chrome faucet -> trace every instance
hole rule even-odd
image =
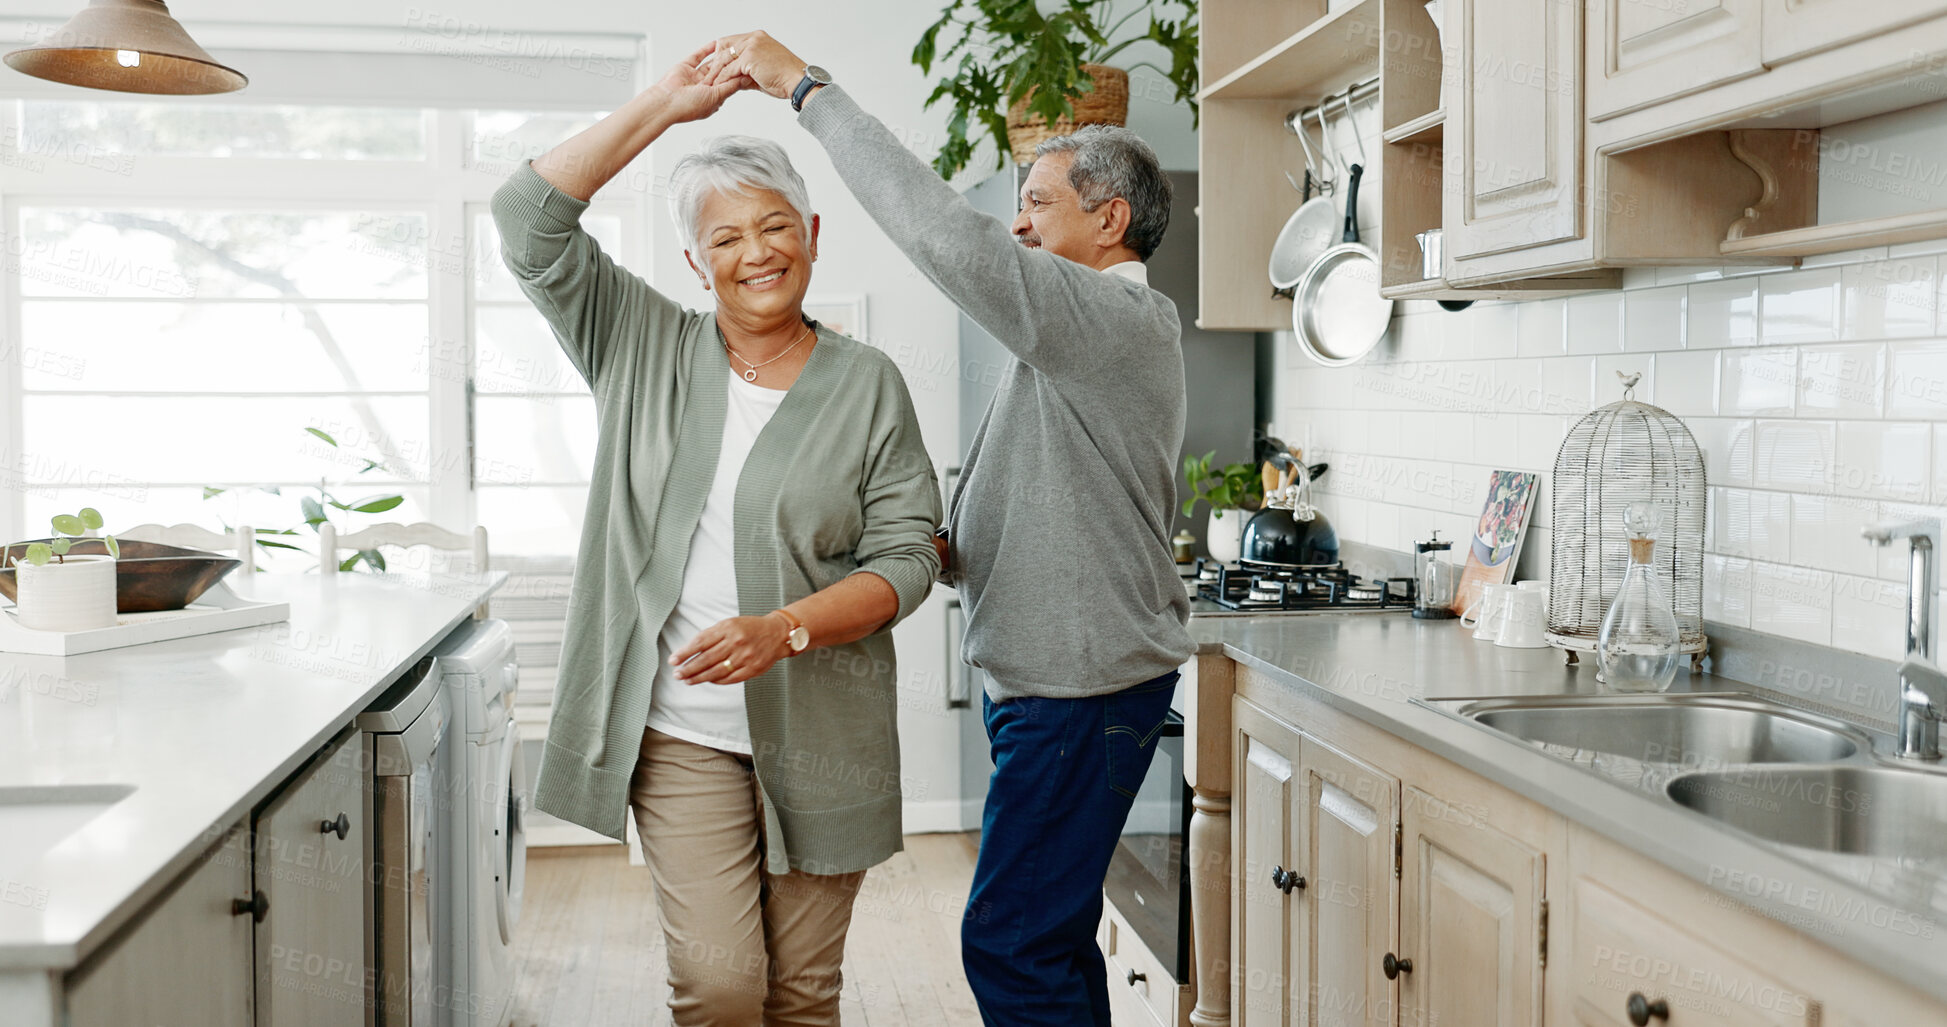
[[[1937,587],[1936,551],[1941,538],[1941,520],[1927,518],[1908,522],[1866,527],[1863,536],[1883,547],[1903,538],[1911,543],[1911,564],[1909,569],[1906,654],[1899,671],[1899,729],[1896,754],[1904,759],[1940,759],[1939,733],[1941,721],[1947,717],[1947,676],[1935,662],[1935,598]]]

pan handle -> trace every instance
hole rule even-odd
[[[1362,164],[1354,163],[1349,167],[1349,179],[1342,242],[1349,243],[1358,243],[1360,239],[1356,223],[1356,206],[1360,181],[1364,170]]]

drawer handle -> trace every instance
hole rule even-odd
[[[1303,889],[1306,885],[1305,878],[1293,871],[1286,870],[1280,866],[1274,866],[1271,875],[1271,883],[1288,896],[1293,889]]]
[[[1133,987],[1137,982],[1141,981],[1146,982],[1146,975],[1131,968],[1127,974],[1127,980],[1129,985]]]
[[[1400,974],[1409,973],[1414,969],[1410,958],[1398,958],[1391,952],[1386,953],[1382,962],[1382,970],[1388,980],[1396,980]]]
[[[344,840],[348,835],[350,828],[350,822],[346,813],[342,811],[335,820],[322,820],[322,833],[329,834],[335,833],[340,840]]]
[[[1627,999],[1627,1015],[1630,1023],[1638,1027],[1647,1027],[1652,1019],[1667,1020],[1669,1014],[1668,1003],[1664,1000],[1648,1001],[1641,992],[1632,992]]]
[[[247,914],[252,916],[253,922],[260,923],[265,919],[269,910],[268,897],[260,890],[256,890],[250,899],[232,899],[232,916],[239,916]]]

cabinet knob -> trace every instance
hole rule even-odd
[[[269,910],[268,897],[260,890],[256,890],[250,899],[232,899],[232,915],[237,916],[248,914],[252,916],[253,922],[260,923],[265,919]]]
[[[1413,968],[1411,958],[1398,958],[1391,952],[1386,953],[1382,962],[1382,969],[1387,979],[1392,980],[1397,979],[1399,975],[1411,972]]]
[[[1131,987],[1140,981],[1146,981],[1146,975],[1131,968],[1127,974],[1127,981]]]
[[[1667,1020],[1669,1014],[1668,1003],[1664,1000],[1649,1001],[1641,992],[1633,992],[1628,996],[1626,1009],[1629,1022],[1637,1027],[1647,1027],[1652,1019]]]
[[[1294,871],[1290,871],[1275,865],[1271,873],[1271,883],[1287,896],[1294,888],[1303,889],[1306,885],[1305,878]]]
[[[341,812],[335,820],[322,820],[322,833],[329,834],[335,833],[340,840],[346,839],[350,829],[350,822],[345,812]]]

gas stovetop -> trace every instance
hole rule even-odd
[[[1412,578],[1363,579],[1340,564],[1302,569],[1280,568],[1243,563],[1223,563],[1199,557],[1188,580],[1195,583],[1195,598],[1227,611],[1243,613],[1403,612],[1412,610],[1416,585]]]

